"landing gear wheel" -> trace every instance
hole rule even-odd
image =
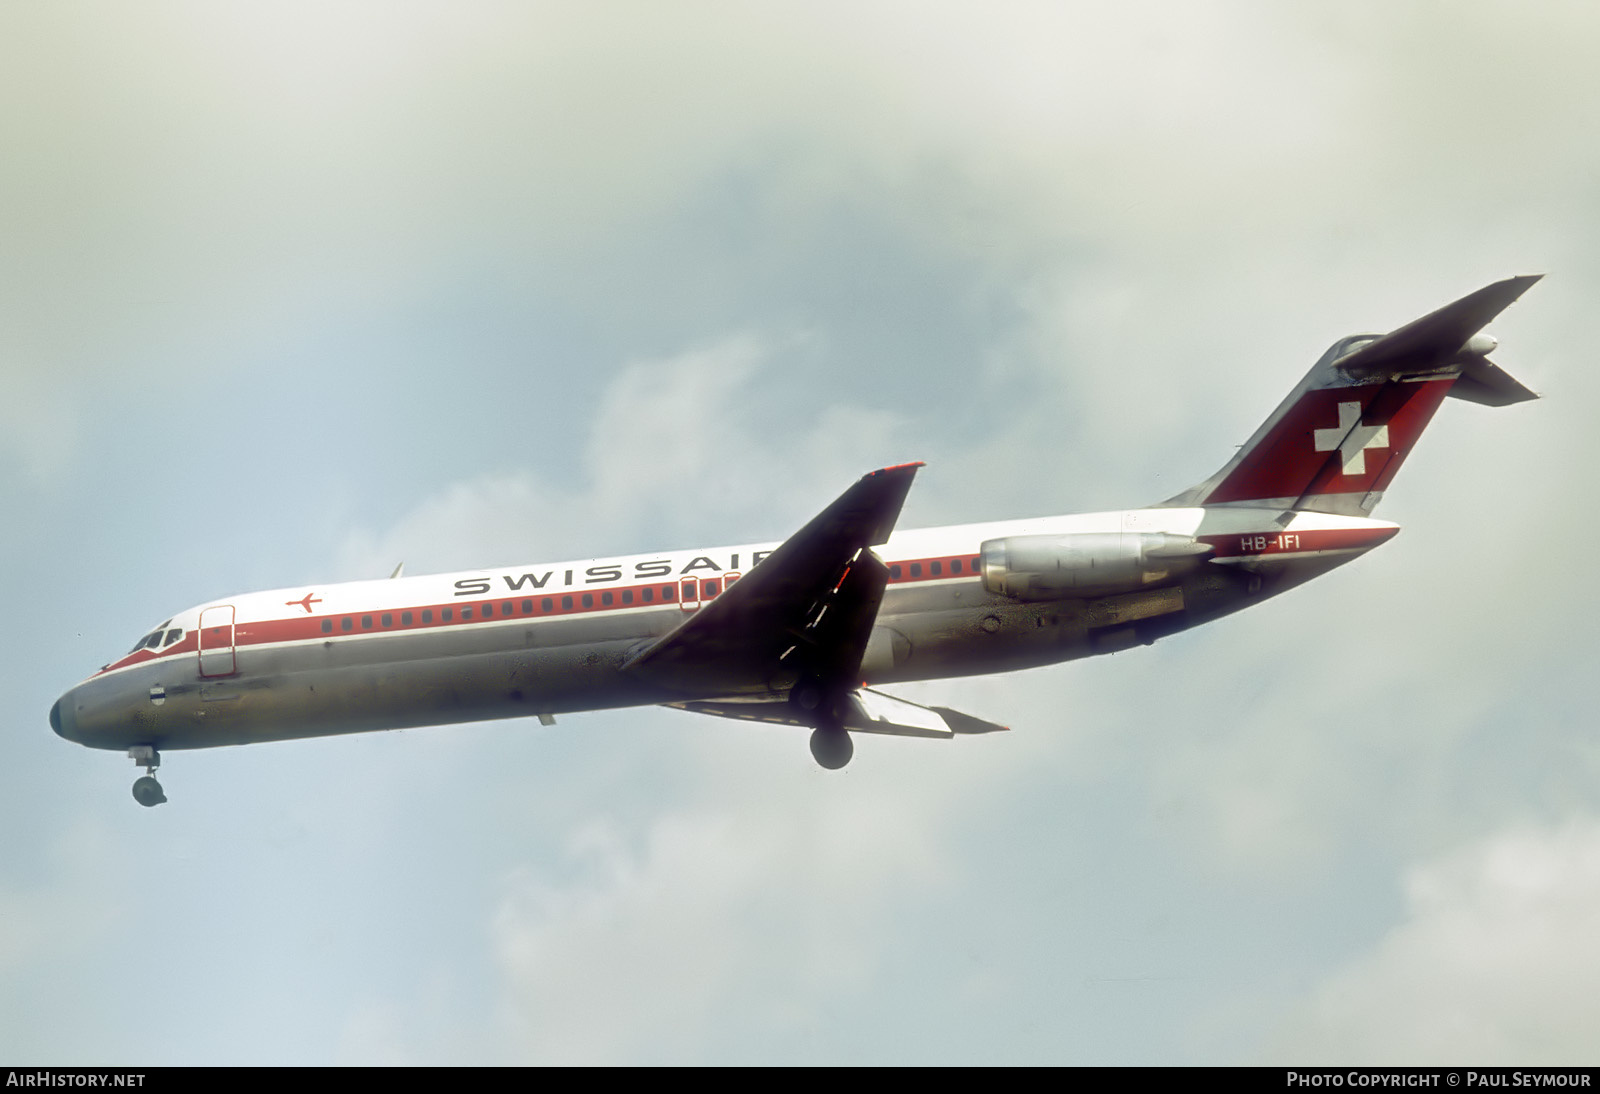
[[[160,754],[153,746],[141,745],[129,749],[128,755],[135,763],[145,767],[147,773],[135,781],[132,791],[134,797],[142,806],[151,807],[164,803],[168,800],[161,785],[154,776],[160,765]]]
[[[136,780],[132,788],[133,797],[144,807],[153,807],[167,801],[163,788],[157,779],[150,775],[145,775]]]
[[[814,758],[819,765],[828,770],[836,770],[848,765],[853,755],[853,744],[847,731],[842,726],[823,726],[814,730],[810,738],[810,749]]]

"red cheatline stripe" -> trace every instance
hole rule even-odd
[[[680,579],[619,587],[571,589],[530,597],[470,598],[444,603],[308,615],[237,623],[234,628],[234,647],[288,642],[359,638],[379,634],[477,626],[483,623],[650,609],[676,605],[679,587],[690,580],[699,580],[699,600],[706,604],[739,579],[732,572],[725,578]],[[950,573],[954,555],[895,562],[901,576],[889,578],[892,584],[977,576],[977,556],[961,556],[962,573]],[[197,651],[198,631],[191,631],[171,646],[158,651],[141,649],[108,665],[101,673]],[[226,635],[207,639],[207,651],[227,649]],[[930,564],[940,562],[942,573],[932,574]],[[653,593],[650,603],[642,600],[645,588]],[[632,603],[623,603],[623,593],[633,593]],[[911,577],[912,565],[920,566],[921,574]],[[422,622],[423,612],[432,612],[431,622]],[[332,631],[323,631],[323,621],[331,621]],[[401,620],[408,611],[413,619],[408,625]],[[471,611],[471,619],[462,619],[463,608]],[[352,621],[351,630],[342,628],[345,618]],[[449,621],[442,618],[446,611],[452,612]],[[365,619],[371,619],[371,626],[362,626]]]
[[[1221,535],[1201,535],[1198,539],[1215,547],[1214,558],[1250,557],[1344,549],[1358,549],[1377,546],[1391,538],[1399,528],[1352,528]]]

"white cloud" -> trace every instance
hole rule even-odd
[[[1325,980],[1291,1018],[1273,1055],[1292,1062],[1421,1065],[1479,1063],[1488,1065],[1587,1064],[1593,1059],[1600,1004],[1593,985],[1600,979],[1600,821],[1582,817],[1559,827],[1523,828],[1502,833],[1412,869],[1405,880],[1405,918],[1371,949]]]
[[[564,863],[524,868],[511,878],[494,917],[495,952],[504,978],[504,1042],[515,1061],[527,1063],[676,1063],[703,1059],[712,1045],[725,1052],[744,1034],[780,1035],[804,1027],[822,1010],[870,985],[884,949],[885,909],[939,874],[938,854],[925,834],[886,802],[869,805],[832,793],[827,805],[787,812],[756,807],[738,813],[700,810],[659,816],[641,833],[625,833],[603,818],[573,836]]]
[[[815,419],[798,419],[752,385],[778,352],[772,343],[748,334],[736,334],[666,358],[630,363],[607,385],[580,459],[559,476],[526,470],[485,475],[449,486],[381,533],[352,530],[343,549],[342,568],[352,575],[377,576],[405,558],[408,573],[706,544],[721,535],[733,543],[788,535],[871,466],[868,455],[901,429],[900,419],[892,413],[842,405],[826,407]]]

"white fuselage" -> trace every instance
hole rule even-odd
[[[203,604],[176,614],[145,644],[64,694],[50,714],[56,733],[91,747],[189,749],[342,733],[699,700],[783,698],[772,691],[710,694],[621,671],[628,658],[665,635],[747,573],[777,545],[756,544],[273,590]],[[897,532],[875,552],[889,567],[889,578],[860,674],[868,684],[990,673],[1125,649],[1227,614],[1341,564],[1394,535],[1397,525],[1358,517],[1226,505],[1200,508],[1156,508]],[[1117,594],[1023,601],[990,591],[978,566],[983,543],[1001,538],[1078,533],[1169,533],[1201,539],[1216,549],[1204,565],[1171,581]]]

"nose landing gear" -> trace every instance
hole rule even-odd
[[[132,789],[133,796],[143,807],[153,807],[167,801],[163,788],[154,775],[160,764],[159,752],[153,746],[136,746],[129,749],[128,756],[137,764],[143,765],[147,773],[134,782]]]

